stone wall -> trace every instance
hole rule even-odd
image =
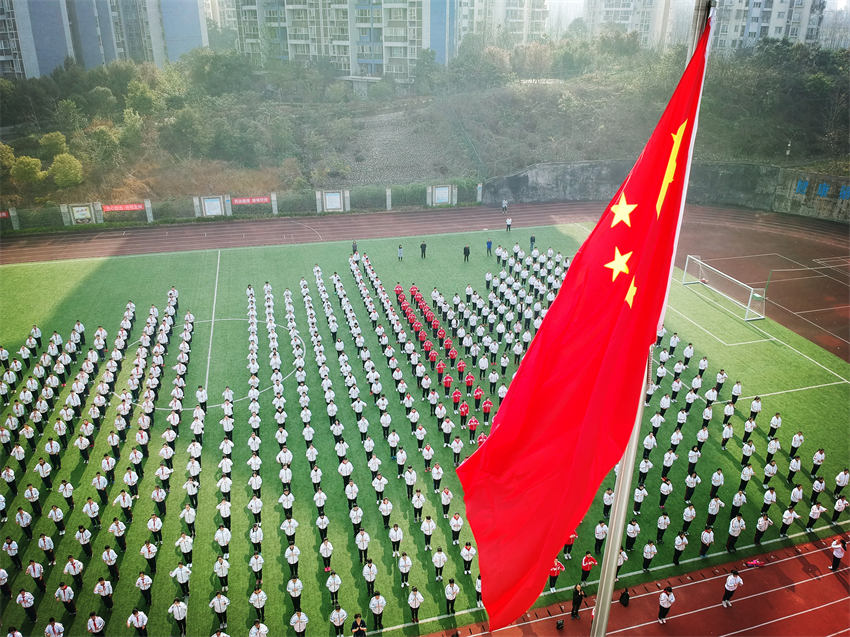
[[[693,162],[687,201],[698,204],[740,207],[801,215],[850,223],[850,177],[818,174],[770,165]],[[504,199],[519,202],[584,201],[610,200],[631,168],[632,162],[627,160],[535,164],[518,173],[489,180],[484,185],[483,201],[487,205],[497,205]]]

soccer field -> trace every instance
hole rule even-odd
[[[39,488],[45,513],[53,503],[65,509],[68,534],[60,537],[47,517],[34,520],[34,537],[44,532],[56,542],[57,567],[45,566],[46,592],[42,597],[29,576],[14,569],[7,555],[0,556],[14,594],[23,588],[37,595],[38,622],[32,627],[15,601],[2,601],[3,628],[14,624],[26,634],[41,635],[50,615],[64,622],[68,635],[83,635],[90,610],[107,619],[106,635],[132,634],[125,623],[134,605],[147,611],[151,636],[177,634],[167,610],[180,588],[169,576],[181,555],[174,544],[184,526],[177,516],[187,499],[183,488],[195,387],[203,384],[209,392],[189,607],[189,636],[207,637],[219,626],[208,604],[219,585],[211,567],[220,549],[212,537],[220,521],[216,512],[222,390],[229,385],[236,395],[235,415],[228,635],[246,635],[255,615],[248,599],[256,583],[247,562],[252,554],[248,446],[248,331],[246,285],[253,284],[258,298],[260,389],[269,388],[268,343],[263,326],[263,283],[273,286],[288,417],[286,426],[293,455],[293,516],[300,524],[295,541],[301,551],[299,576],[303,583],[302,608],[310,620],[307,635],[333,635],[328,617],[332,609],[321,558],[309,464],[305,458],[296,388],[285,315],[284,290],[291,289],[296,325],[305,344],[307,381],[323,488],[327,494],[328,537],[334,547],[332,566],[343,580],[338,601],[351,617],[358,611],[373,625],[337,464],[298,281],[307,280],[335,391],[364,514],[363,526],[373,539],[368,552],[379,570],[376,587],[389,602],[382,618],[386,632],[417,634],[483,619],[484,611],[476,608],[474,584],[477,568],[465,576],[458,549],[474,537],[465,523],[456,547],[416,445],[348,263],[350,242],[171,253],[6,266],[0,268],[0,343],[14,355],[36,322],[47,339],[55,329],[65,340],[77,318],[85,324],[87,337],[101,324],[113,339],[128,299],[135,301],[138,315],[125,354],[132,359],[147,310],[153,304],[162,309],[172,284],[180,291],[180,308],[165,363],[148,459],[127,534],[127,553],[119,556],[120,581],[114,581],[115,605],[109,613],[91,591],[99,577],[109,575],[100,557],[105,544],[115,545],[106,527],[120,512],[110,504],[123,485],[119,482],[136,427],[134,415],[107,503],[102,509],[103,530],[93,531],[93,557],[87,562],[72,532],[88,521],[81,508],[104,453],[116,406],[111,404],[96,435],[89,465],[83,463],[76,448],[68,448],[53,484],[64,478],[76,486],[77,509],[69,511],[56,489],[47,494],[33,470],[56,418],[55,410],[46,420],[44,439],[27,452],[28,474],[18,476],[19,494],[15,497],[2,485],[9,517],[0,534],[17,540],[25,567],[29,559],[45,563],[35,540],[28,541],[13,520],[17,507],[31,508],[21,494],[29,481]],[[681,523],[687,453],[701,424],[702,400],[693,405],[670,477],[675,487],[666,507],[672,521],[649,575],[641,573],[640,550],[646,540],[655,540],[661,460],[676,422],[676,405],[667,413],[646,485],[649,494],[640,516],[641,534],[620,576],[624,586],[728,558],[724,548],[732,496],[739,482],[742,432],[752,396],[761,395],[764,407],[755,434],[754,474],[742,512],[748,526],[738,544],[738,557],[764,550],[750,547],[761,504],[767,425],[774,412],[782,413],[778,475],[772,480],[779,500],[769,512],[775,523],[764,535],[763,546],[813,538],[795,523],[789,540],[778,538],[781,514],[789,501],[787,452],[793,432],[804,431],[803,468],[797,475],[806,495],[798,510],[805,523],[809,508],[811,458],[818,447],[827,450],[822,472],[828,488],[821,500],[828,509],[816,526],[815,534],[830,535],[834,479],[850,457],[847,428],[850,399],[850,365],[769,320],[744,323],[727,304],[700,286],[683,287],[676,276],[672,285],[665,327],[683,338],[676,357],[690,340],[697,351],[683,378],[689,384],[703,355],[710,360],[702,395],[722,367],[728,372],[697,469],[703,481],[692,500],[697,512],[681,567],[672,567],[673,539]],[[396,258],[400,239],[359,240],[400,314],[392,288],[416,283],[428,299],[434,286],[449,299],[470,284],[485,297],[485,272],[499,273],[495,258],[484,255],[486,238],[528,250],[529,236],[535,233],[538,247],[573,255],[585,233],[579,225],[427,236],[427,259],[419,259],[419,239],[403,238],[404,260]],[[368,469],[338,363],[312,270],[320,265],[355,377],[367,404],[365,412],[388,483],[385,494],[395,504],[391,520],[405,532],[401,547],[413,559],[410,581],[426,598],[420,610],[421,627],[411,626],[407,598],[375,498]],[[155,508],[151,498],[169,397],[182,316],[189,309],[196,318],[181,421],[151,607],[147,608],[133,582],[146,565],[138,550],[150,535],[144,524]],[[427,500],[423,513],[438,522],[431,546],[441,546],[450,558],[439,583],[406,494],[380,430],[378,410],[369,398],[366,377],[331,283],[333,272],[339,273],[390,401],[389,411]],[[260,393],[263,523],[264,591],[269,595],[264,619],[274,635],[289,634],[290,603],[281,510],[272,391]],[[438,460],[446,471],[442,483],[456,495],[451,508],[465,517],[461,487],[453,470],[452,453],[415,387],[407,360],[390,335]],[[719,494],[726,504],[715,525],[717,540],[707,559],[698,559],[699,534],[706,517],[711,475],[720,466],[727,479]],[[580,556],[593,548],[593,528],[602,514],[601,492],[615,481],[611,472],[578,532],[573,558],[557,584],[561,589],[578,581]],[[76,592],[78,615],[70,617],[53,597],[69,553],[85,562],[84,587]],[[722,410],[734,381],[741,379],[744,390],[732,420],[736,435],[724,452],[720,448]],[[445,617],[444,587],[452,576],[460,586],[456,618]],[[670,373],[644,413],[645,430],[672,378]],[[568,591],[547,592],[541,603],[567,599]],[[114,387],[120,392],[130,369],[125,364]],[[516,524],[519,542],[523,521],[500,520],[495,523]],[[464,245],[472,247],[470,261],[463,262]],[[54,405],[58,409],[67,394],[66,388]],[[504,380],[508,382],[516,366],[510,365]],[[382,324],[389,326],[375,297]]]

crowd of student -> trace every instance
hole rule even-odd
[[[469,582],[449,578],[444,590],[446,613],[452,613],[462,586],[471,586],[481,604],[481,577],[472,579],[476,548],[460,539],[465,520],[452,510],[453,492],[441,483],[445,470],[435,459],[437,448],[450,449],[454,467],[488,436],[485,431],[510,382],[509,369],[519,363],[559,288],[569,260],[552,250],[524,249],[494,249],[499,271],[486,273],[482,295],[470,285],[448,298],[435,287],[427,296],[415,286],[386,289],[367,256],[354,251],[348,263],[368,320],[361,324],[340,275],[334,273],[327,288],[319,265],[312,272],[341,376],[333,380],[309,284],[303,278],[299,286],[320,387],[307,386],[306,342],[297,328],[292,292],[284,291],[285,324],[290,340],[301,430],[316,510],[315,529],[331,604],[327,618],[342,635],[350,614],[337,603],[343,580],[333,568],[334,548],[328,538],[327,494],[314,437],[333,437],[341,494],[346,499],[353,543],[357,548],[374,628],[380,629],[387,602],[378,585],[408,588],[407,604],[413,622],[426,598],[410,581],[413,537],[397,524],[400,511],[409,507],[439,582],[446,564],[454,560]],[[685,381],[695,350],[689,342],[676,358],[679,335],[658,334],[658,368],[645,400],[648,405],[660,399],[643,446],[631,520],[619,552],[618,573],[642,537],[643,570],[649,569],[673,522],[664,509],[677,487],[669,475],[682,454],[689,463],[681,489],[686,506],[673,544],[672,561],[677,565],[689,542],[689,527],[700,521],[700,556],[706,556],[714,542],[718,516],[729,501],[730,516],[724,544],[731,553],[748,524],[740,513],[753,475],[761,400],[755,396],[742,426],[741,481],[733,494],[720,467],[708,477],[699,464],[703,447],[718,428],[723,452],[736,433],[736,405],[743,392],[740,380],[733,384],[719,424],[715,413],[728,377],[722,368],[703,392],[709,371],[707,357],[696,362],[697,374]],[[107,331],[98,326],[76,377],[68,376],[85,343],[85,328],[78,320],[66,343],[54,332],[41,355],[42,335],[36,326],[14,358],[0,346],[0,395],[10,410],[0,428],[0,442],[23,474],[28,472],[47,418],[59,406],[53,430],[32,470],[41,482],[27,484],[14,518],[26,540],[32,540],[32,526],[69,446],[75,447],[85,465],[111,400],[135,318],[135,305],[128,303],[112,348],[107,350]],[[171,288],[162,315],[151,306],[124,390],[113,395],[116,415],[107,438],[110,449],[91,483],[96,495],[81,505],[87,520],[74,534],[82,553],[63,564],[65,579],[53,595],[74,615],[85,570],[122,451],[128,459],[121,490],[111,503],[117,514],[107,528],[119,550],[127,551],[125,536],[149,453],[150,433],[178,301],[177,289]],[[284,556],[291,576],[285,587],[292,606],[289,625],[301,635],[310,620],[301,609],[300,551],[294,539],[300,524],[293,516],[293,489],[293,452],[287,442],[283,363],[279,348],[273,288],[266,282],[262,298],[267,339],[280,486],[271,490],[283,513]],[[248,458],[250,499],[242,504],[254,521],[247,535],[253,549],[249,564],[256,585],[247,600],[257,615],[249,636],[267,636],[263,582],[263,491],[260,450],[265,432],[260,414],[258,298],[248,285]],[[751,521],[756,545],[771,525],[777,497],[771,483],[786,461],[792,498],[780,520],[783,537],[807,505],[809,532],[825,511],[824,449],[813,450],[809,494],[798,479],[805,436],[799,431],[791,437],[785,462],[778,435],[783,419],[775,413],[766,436],[761,516]],[[148,564],[135,581],[150,611],[151,594],[181,418],[191,410],[183,407],[194,315],[185,313],[152,498],[156,510],[145,523],[151,535],[138,550]],[[206,388],[197,388],[183,488],[189,500],[179,511],[182,532],[173,540],[182,558],[170,574],[181,593],[167,610],[185,636],[205,426],[208,410]],[[218,556],[211,567],[221,586],[208,605],[219,621],[218,637],[226,636],[229,583],[233,479],[234,392],[227,386],[223,392],[221,458],[215,472]],[[24,568],[17,541],[9,535],[0,549],[44,594],[46,570],[56,564],[54,538],[42,532],[37,542],[47,566],[33,559]],[[369,555],[370,535],[363,527],[363,517],[380,515],[399,574],[381,573]],[[659,510],[653,540],[639,524],[649,476],[660,473]],[[107,544],[101,556],[110,578],[99,578],[93,592],[110,609],[119,555]],[[603,517],[594,529],[596,555],[608,539],[607,519],[614,498],[612,489],[603,494]],[[832,522],[837,521],[848,502],[841,492],[850,479],[847,468],[835,477]],[[384,492],[391,476],[382,463],[396,466],[395,477],[406,486],[407,502],[393,502]],[[677,412],[669,444],[658,468],[653,462],[668,413]],[[325,433],[311,410],[311,390],[321,393],[329,425]],[[691,503],[704,478],[711,484],[704,521]],[[37,595],[23,587],[15,599],[35,622]],[[456,549],[431,548],[431,536],[444,523]],[[9,464],[0,473],[13,499],[23,478]],[[65,511],[55,503],[47,513],[59,536],[65,535]],[[358,437],[369,476],[359,477],[350,454]],[[148,615],[137,607],[126,624],[145,636]],[[75,508],[74,486],[63,479],[57,488],[69,509]],[[106,622],[93,610],[86,625],[90,633],[103,634]],[[410,431],[393,422],[390,402],[402,405]],[[581,583],[586,582],[596,561],[589,550],[581,562]],[[431,499],[443,514],[442,522],[422,513]],[[690,450],[679,454],[687,429],[697,429]],[[8,572],[0,568],[0,590],[12,597]],[[565,565],[556,559],[549,582],[552,591]],[[368,346],[364,326],[381,349],[376,361]],[[46,635],[62,635],[65,628],[51,617]],[[72,386],[62,406],[53,404],[67,381]],[[375,504],[366,504],[360,488],[372,486]],[[125,445],[134,413],[138,414],[130,449]],[[564,558],[570,559],[575,532],[564,545]],[[700,427],[687,425],[692,413],[701,413]],[[345,437],[346,423],[354,423],[358,433]],[[362,614],[356,612],[352,629],[363,625]],[[6,499],[0,495],[3,523],[6,519]]]

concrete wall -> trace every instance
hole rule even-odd
[[[808,216],[850,223],[850,178],[805,172],[794,168],[782,168],[767,165],[694,162],[691,172],[688,202],[707,205],[724,205]],[[497,205],[504,199],[519,202],[582,201],[610,200],[632,167],[632,162],[627,160],[537,164],[515,174],[488,180],[484,186],[483,202],[488,205]]]

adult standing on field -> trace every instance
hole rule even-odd
[[[506,231],[511,233],[512,219],[511,217],[507,217],[506,220]]]
[[[424,240],[420,245],[420,255],[422,259],[426,258],[427,243]]]
[[[571,616],[574,620],[579,618],[579,610],[582,602],[586,595],[582,587],[581,582],[574,587],[573,591],[573,595],[571,612]]]

